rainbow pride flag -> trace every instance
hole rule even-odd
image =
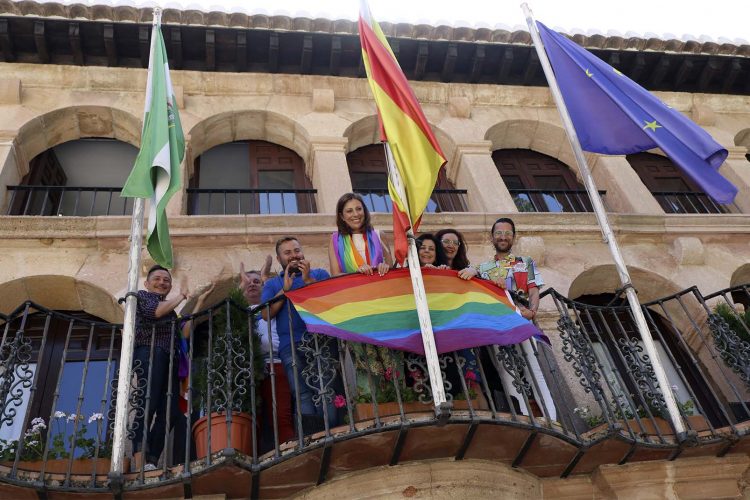
[[[394,349],[424,354],[418,318],[408,269],[396,269],[382,277],[351,274],[315,283],[286,293],[310,332],[334,336],[344,340],[368,343]],[[479,279],[465,280],[458,278],[456,271],[424,268],[422,271],[438,353],[492,344],[503,345],[516,344],[535,336],[549,342],[538,328],[518,314],[507,292],[491,282]]]

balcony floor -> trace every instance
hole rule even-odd
[[[624,428],[611,429],[603,425],[577,438],[553,427],[545,427],[541,418],[532,423],[527,417],[499,413],[494,421],[489,411],[477,411],[473,421],[467,411],[455,411],[446,425],[438,425],[430,413],[407,414],[403,420],[399,417],[382,417],[378,426],[374,420],[357,422],[353,431],[347,425],[332,429],[329,439],[323,432],[306,439],[305,449],[299,452],[294,441],[282,446],[280,455],[266,454],[254,465],[249,457],[227,450],[214,455],[209,466],[205,459],[193,462],[187,474],[182,465],[163,470],[146,472],[142,483],[137,473],[125,474],[122,499],[165,498],[223,494],[228,498],[287,498],[309,488],[354,472],[385,466],[439,459],[477,459],[519,468],[538,478],[556,478],[590,474],[602,465],[702,457],[714,457],[732,453],[747,454],[750,449],[750,437],[742,436],[744,429],[718,428],[713,436],[708,432],[696,433],[695,437],[679,445],[672,435],[653,438],[653,443],[644,443],[646,435],[634,440]],[[39,473],[22,470],[24,462],[20,462],[17,479],[9,479],[10,466],[0,466],[0,498],[37,498],[41,495],[51,499],[76,498],[113,498],[106,474],[97,475],[93,484],[91,475],[72,475],[69,485],[63,485],[65,474],[47,474],[47,487],[37,491]]]

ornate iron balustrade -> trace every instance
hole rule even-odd
[[[11,196],[6,215],[55,216],[87,216],[110,215],[130,215],[132,211],[132,199],[120,197],[121,187],[86,187],[64,186],[20,185],[18,186],[8,186]]]
[[[452,212],[466,212],[468,209],[466,200],[467,190],[451,189],[434,189],[431,198],[425,211],[429,213]],[[392,203],[388,189],[354,189],[354,191],[362,196],[368,208],[372,212],[380,212],[391,213],[392,209]]]
[[[668,214],[717,214],[740,213],[739,209],[734,203],[729,205],[720,205],[716,203],[703,192],[651,192],[664,211]]]
[[[134,464],[125,476],[106,477],[119,367],[119,326],[86,320],[27,303],[0,320],[0,481],[49,491],[84,488],[92,492],[132,490],[159,485],[181,485],[189,491],[192,479],[230,462],[252,471],[251,497],[264,497],[276,486],[258,479],[304,453],[320,453],[320,468],[314,481],[324,482],[331,467],[359,468],[416,459],[412,444],[434,436],[428,426],[445,424],[435,418],[426,361],[421,356],[371,347],[319,335],[305,334],[294,350],[261,354],[255,317],[270,307],[270,303],[251,309],[227,300],[181,320],[186,323],[167,322],[171,353],[179,351],[179,330],[189,335],[182,388],[175,383],[181,358],[166,355],[166,388],[152,393],[157,349],[148,347],[148,364],[134,363],[130,399],[127,455],[135,444],[160,443],[165,451],[155,472]],[[547,475],[586,473],[605,463],[636,461],[643,455],[675,458],[688,444],[721,456],[748,437],[750,373],[750,286],[741,286],[703,297],[695,287],[642,306],[665,365],[689,433],[687,442],[679,442],[665,414],[662,394],[631,323],[630,312],[615,296],[610,304],[593,305],[572,301],[549,289],[546,302],[557,310],[557,336],[551,335],[553,347],[534,341],[508,346],[489,346],[442,354],[439,363],[453,411],[441,433],[451,437],[438,447],[456,458],[486,456],[485,447],[513,438],[514,445],[503,445],[504,460],[533,471],[541,465]],[[336,463],[351,455],[336,455],[336,448],[370,443],[374,434],[395,432],[396,439],[362,463]],[[170,409],[175,399],[185,405],[178,414],[164,413],[165,428],[175,427],[174,439],[141,423],[159,405]],[[266,359],[288,359],[289,370],[272,370]],[[595,452],[607,440],[607,454]],[[152,347],[157,326],[151,325]],[[285,385],[286,371],[294,383]]]
[[[587,192],[583,190],[549,189],[508,189],[517,207],[520,212],[592,212],[593,210]],[[598,191],[603,198],[606,195],[606,191]]]
[[[254,214],[277,214],[316,213],[315,196],[318,190],[312,189],[210,189],[188,188],[187,192],[189,197],[189,215],[231,215]]]

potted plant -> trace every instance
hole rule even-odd
[[[227,447],[227,436],[231,433],[229,446],[245,454],[252,454],[252,417],[253,391],[251,387],[251,373],[257,388],[263,376],[263,363],[258,334],[251,335],[247,315],[248,305],[240,289],[235,286],[224,303],[213,307],[211,315],[211,340],[209,345],[208,333],[196,347],[196,352],[203,354],[195,357],[193,375],[193,396],[194,406],[203,416],[194,423],[192,428],[197,457],[202,458],[208,454],[208,429],[211,429],[210,453],[215,453]],[[254,404],[259,405],[260,399],[256,395]],[[250,351],[250,339],[252,339],[252,358]]]
[[[49,429],[43,418],[39,417],[32,419],[30,428],[25,431],[22,437],[23,447],[19,458],[21,462],[20,469],[40,472],[43,468],[46,473],[66,474],[70,465],[72,474],[105,474],[110,470],[112,446],[111,440],[107,439],[102,413],[95,413],[88,418],[88,425],[96,425],[97,429],[92,437],[88,431],[84,416],[56,411]],[[13,466],[20,440],[0,440],[0,463],[7,466]],[[45,460],[45,443],[49,444]],[[71,461],[71,451],[75,458]],[[58,432],[52,433],[53,428]]]

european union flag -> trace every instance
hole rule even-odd
[[[537,22],[540,34],[583,150],[610,155],[632,154],[658,147],[715,201],[722,204],[732,203],[737,193],[737,188],[717,172],[729,153],[705,131],[685,116],[666,105],[649,92],[589,52],[562,35]]]

